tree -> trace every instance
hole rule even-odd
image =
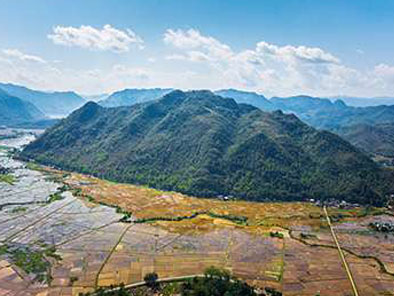
[[[229,272],[224,270],[218,269],[214,267],[210,267],[204,271],[204,277],[196,277],[182,284],[181,289],[181,295],[184,296],[252,296],[256,295],[253,288],[247,284],[236,279],[231,276]]]
[[[151,273],[149,273],[144,276],[144,281],[145,281],[147,286],[155,290],[158,288],[158,283],[157,281],[159,277],[158,277],[157,273],[153,272]]]

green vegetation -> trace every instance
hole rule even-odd
[[[28,169],[32,170],[36,170],[40,171],[42,169],[41,166],[35,163],[30,161],[31,162],[27,162],[26,167]]]
[[[4,182],[9,184],[12,185],[13,185],[16,180],[15,176],[14,176],[10,174],[0,174],[0,182]]]
[[[297,117],[278,111],[267,113],[249,105],[237,104],[233,99],[225,99],[206,91],[195,91],[189,92],[173,91],[159,100],[129,107],[104,108],[92,102],[86,104],[25,148],[19,156],[25,159],[34,159],[39,162],[89,174],[114,181],[147,185],[158,189],[173,190],[196,196],[209,197],[224,195],[251,200],[303,200],[307,198],[324,199],[334,198],[355,203],[383,205],[387,193],[394,191],[393,175],[382,171],[375,163],[350,144],[332,133],[316,130],[300,121]]]
[[[218,218],[228,220],[237,224],[243,225],[247,225],[248,218],[244,216],[226,215],[216,214],[212,212],[209,212],[206,214],[214,218]]]
[[[272,230],[270,233],[270,237],[273,237],[283,239],[284,237],[283,233],[281,233],[277,231],[273,232]]]
[[[394,157],[394,123],[387,123],[374,125],[364,124],[359,124],[343,127],[338,133],[347,140],[352,143],[357,147],[369,153],[372,153],[389,157]]]
[[[200,212],[196,212],[190,215],[180,216],[175,216],[169,217],[165,216],[159,217],[141,218],[134,221],[134,223],[150,223],[158,221],[170,221],[175,222],[184,220],[193,219],[200,215],[204,214],[209,216],[213,218],[218,218],[228,220],[237,224],[243,225],[247,225],[247,222],[248,218],[243,216],[227,215],[216,214],[212,212],[206,211],[202,211]]]
[[[72,285],[77,281],[78,281],[79,278],[76,276],[71,276],[69,280],[70,282],[70,286],[74,286]]]
[[[52,279],[49,273],[50,263],[47,258],[51,258],[57,261],[61,260],[60,256],[56,254],[56,250],[54,246],[50,247],[44,244],[42,249],[38,250],[27,247],[8,245],[2,245],[0,248],[0,255],[7,256],[11,262],[23,270],[28,274],[33,275],[35,281],[43,283],[50,283]]]
[[[203,277],[197,277],[191,280],[186,281],[181,285],[180,290],[182,296],[241,296],[256,295],[253,288],[247,284],[236,279],[232,277],[227,271],[218,269],[211,267],[206,270]]]
[[[157,282],[159,278],[157,274],[158,273],[153,272],[151,273],[149,273],[144,276],[144,280],[147,286],[148,287],[154,290],[157,290],[159,287],[159,283]]]
[[[107,288],[98,288],[95,292],[89,293],[91,292],[85,293],[79,293],[79,296],[124,296],[130,296],[134,295],[130,293],[125,289],[123,284],[122,283],[119,287],[111,286]]]
[[[8,251],[8,246],[6,245],[1,245],[0,248],[0,256],[3,255],[5,255]]]
[[[64,199],[63,198],[63,197],[61,192],[56,192],[54,193],[49,195],[49,200],[48,198],[47,203],[51,203],[56,201]]]
[[[204,277],[196,277],[192,279],[184,281],[179,281],[171,283],[158,283],[158,277],[156,273],[150,273],[144,276],[144,280],[148,289],[137,288],[131,289],[125,289],[123,284],[117,287],[111,286],[108,288],[100,288],[92,293],[80,294],[80,296],[88,296],[92,295],[101,296],[107,295],[116,296],[147,295],[161,295],[168,296],[172,295],[191,296],[251,296],[258,295],[254,292],[254,288],[243,282],[231,276],[227,271],[215,268],[216,267],[211,267],[205,270]],[[273,292],[266,295],[280,296],[282,294],[268,287],[266,292],[271,291]]]
[[[14,214],[19,213],[26,212],[27,208],[25,207],[16,207],[12,209],[11,212],[12,213]]]

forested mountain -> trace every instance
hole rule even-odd
[[[381,155],[389,157],[394,157],[394,123],[383,124],[371,125],[363,124],[348,126],[338,130],[338,133],[344,138],[355,145],[357,147],[367,152]]]
[[[92,174],[112,180],[150,185],[158,188],[175,190],[199,196],[233,195],[240,198],[256,200],[302,200],[306,198],[338,198],[350,201],[377,204],[381,203],[388,186],[381,170],[369,158],[343,139],[329,132],[317,130],[305,124],[293,115],[287,115],[280,111],[268,113],[250,105],[236,103],[233,99],[223,98],[208,91],[193,91],[189,92],[173,91],[158,100],[129,107],[104,108],[93,102],[88,103],[55,126],[49,129],[39,138],[24,149],[20,157],[27,159],[33,158],[42,163]]]
[[[227,97],[233,98],[240,103],[247,103],[267,111],[276,110],[281,110],[286,113],[295,113],[301,120],[314,127],[320,129],[328,130],[343,136],[353,144],[369,153],[378,153],[384,155],[391,154],[393,149],[391,136],[389,131],[385,132],[391,124],[394,124],[394,105],[386,105],[359,107],[349,106],[342,100],[338,99],[334,101],[332,99],[304,96],[297,96],[281,98],[279,97],[274,97],[268,100],[264,96],[251,92],[247,92],[236,90],[220,92]],[[377,142],[373,143],[367,139],[371,136],[372,128],[375,135],[378,134],[382,135]]]
[[[24,123],[40,120],[45,118],[45,115],[32,104],[24,101],[16,97],[10,95],[4,91],[0,89],[0,125],[15,126]]]
[[[223,90],[219,90],[214,92],[214,93],[223,97],[233,98],[238,103],[243,103],[252,105],[263,110],[269,111],[272,110],[276,110],[278,109],[275,105],[262,95],[256,94],[258,93],[242,91],[234,89],[225,89]]]
[[[153,89],[127,89],[113,93],[107,98],[99,102],[99,104],[105,107],[111,107],[130,106],[134,104],[139,103],[155,100],[172,91],[172,89],[151,88]]]
[[[66,116],[74,110],[82,106],[85,102],[85,100],[74,92],[45,92],[33,90],[25,87],[11,84],[0,83],[0,89],[4,90],[9,94],[13,96],[17,97],[25,101],[33,104],[47,116]]]

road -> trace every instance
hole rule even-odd
[[[359,296],[358,290],[354,280],[350,269],[345,258],[344,254],[338,241],[337,237],[333,228],[325,205],[323,209],[326,216],[326,219],[330,229],[331,233],[336,245],[343,264],[345,268],[348,278],[351,284],[354,296]]]

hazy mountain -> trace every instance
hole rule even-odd
[[[334,97],[330,97],[329,99],[333,101],[340,99],[344,101],[347,105],[357,107],[377,106],[382,105],[394,105],[394,98],[388,97],[374,97],[372,98],[358,97],[338,96]]]
[[[99,94],[95,95],[82,95],[82,96],[86,101],[90,101],[97,102],[102,101],[108,98],[109,96],[109,94]]]
[[[353,144],[358,147],[369,153],[378,153],[384,155],[391,155],[394,148],[392,139],[390,126],[394,123],[394,105],[385,105],[361,107],[348,106],[343,100],[330,98],[322,98],[306,96],[297,96],[281,98],[279,97],[273,97],[268,101],[264,97],[254,93],[251,93],[235,90],[218,92],[235,99],[239,102],[248,103],[267,111],[278,109],[286,113],[294,113],[303,121],[312,126],[319,129],[325,129],[336,133],[344,137]],[[377,141],[371,141],[374,137]]]
[[[250,92],[242,91],[234,89],[226,89],[222,90],[219,90],[214,92],[214,93],[223,97],[233,98],[237,103],[243,103],[252,105],[263,110],[267,110],[268,111],[277,109],[275,105],[273,104],[266,98],[262,95],[260,95],[254,92]]]
[[[24,101],[14,96],[12,96],[0,89],[0,125],[15,126],[24,123],[40,120],[45,118],[45,115],[32,104]]]
[[[389,106],[383,105],[379,106],[359,107],[354,107],[346,105],[343,101],[339,100],[332,102],[328,99],[319,98],[304,96],[295,96],[297,97],[279,98],[272,98],[271,101],[277,108],[282,110],[285,112],[292,112],[294,113],[307,123],[317,128],[332,130],[334,131],[342,127],[360,124],[367,124],[371,125],[394,122],[394,106]]]
[[[21,86],[9,84],[0,83],[0,89],[2,89],[11,95],[33,104],[44,113],[48,116],[63,116],[67,115],[84,104],[85,100],[74,92],[47,92],[32,90],[28,88]]]
[[[376,164],[345,140],[329,132],[316,130],[299,120],[296,116],[284,114],[280,111],[268,113],[250,105],[238,104],[232,99],[223,98],[208,91],[193,91],[189,92],[173,91],[158,100],[129,107],[104,108],[93,102],[88,103],[55,126],[47,130],[39,139],[27,146],[21,154],[21,158],[33,158],[43,163],[92,174],[116,181],[146,184],[159,188],[175,190],[199,196],[215,196],[221,194],[229,194],[243,198],[257,200],[271,199],[288,200],[301,200],[307,198],[326,198],[333,197],[358,202],[381,203],[386,184]]]
[[[113,93],[106,99],[102,100],[99,104],[105,107],[109,107],[130,106],[134,104],[145,102],[157,99],[173,90],[171,89],[152,88],[154,89],[127,89]]]

